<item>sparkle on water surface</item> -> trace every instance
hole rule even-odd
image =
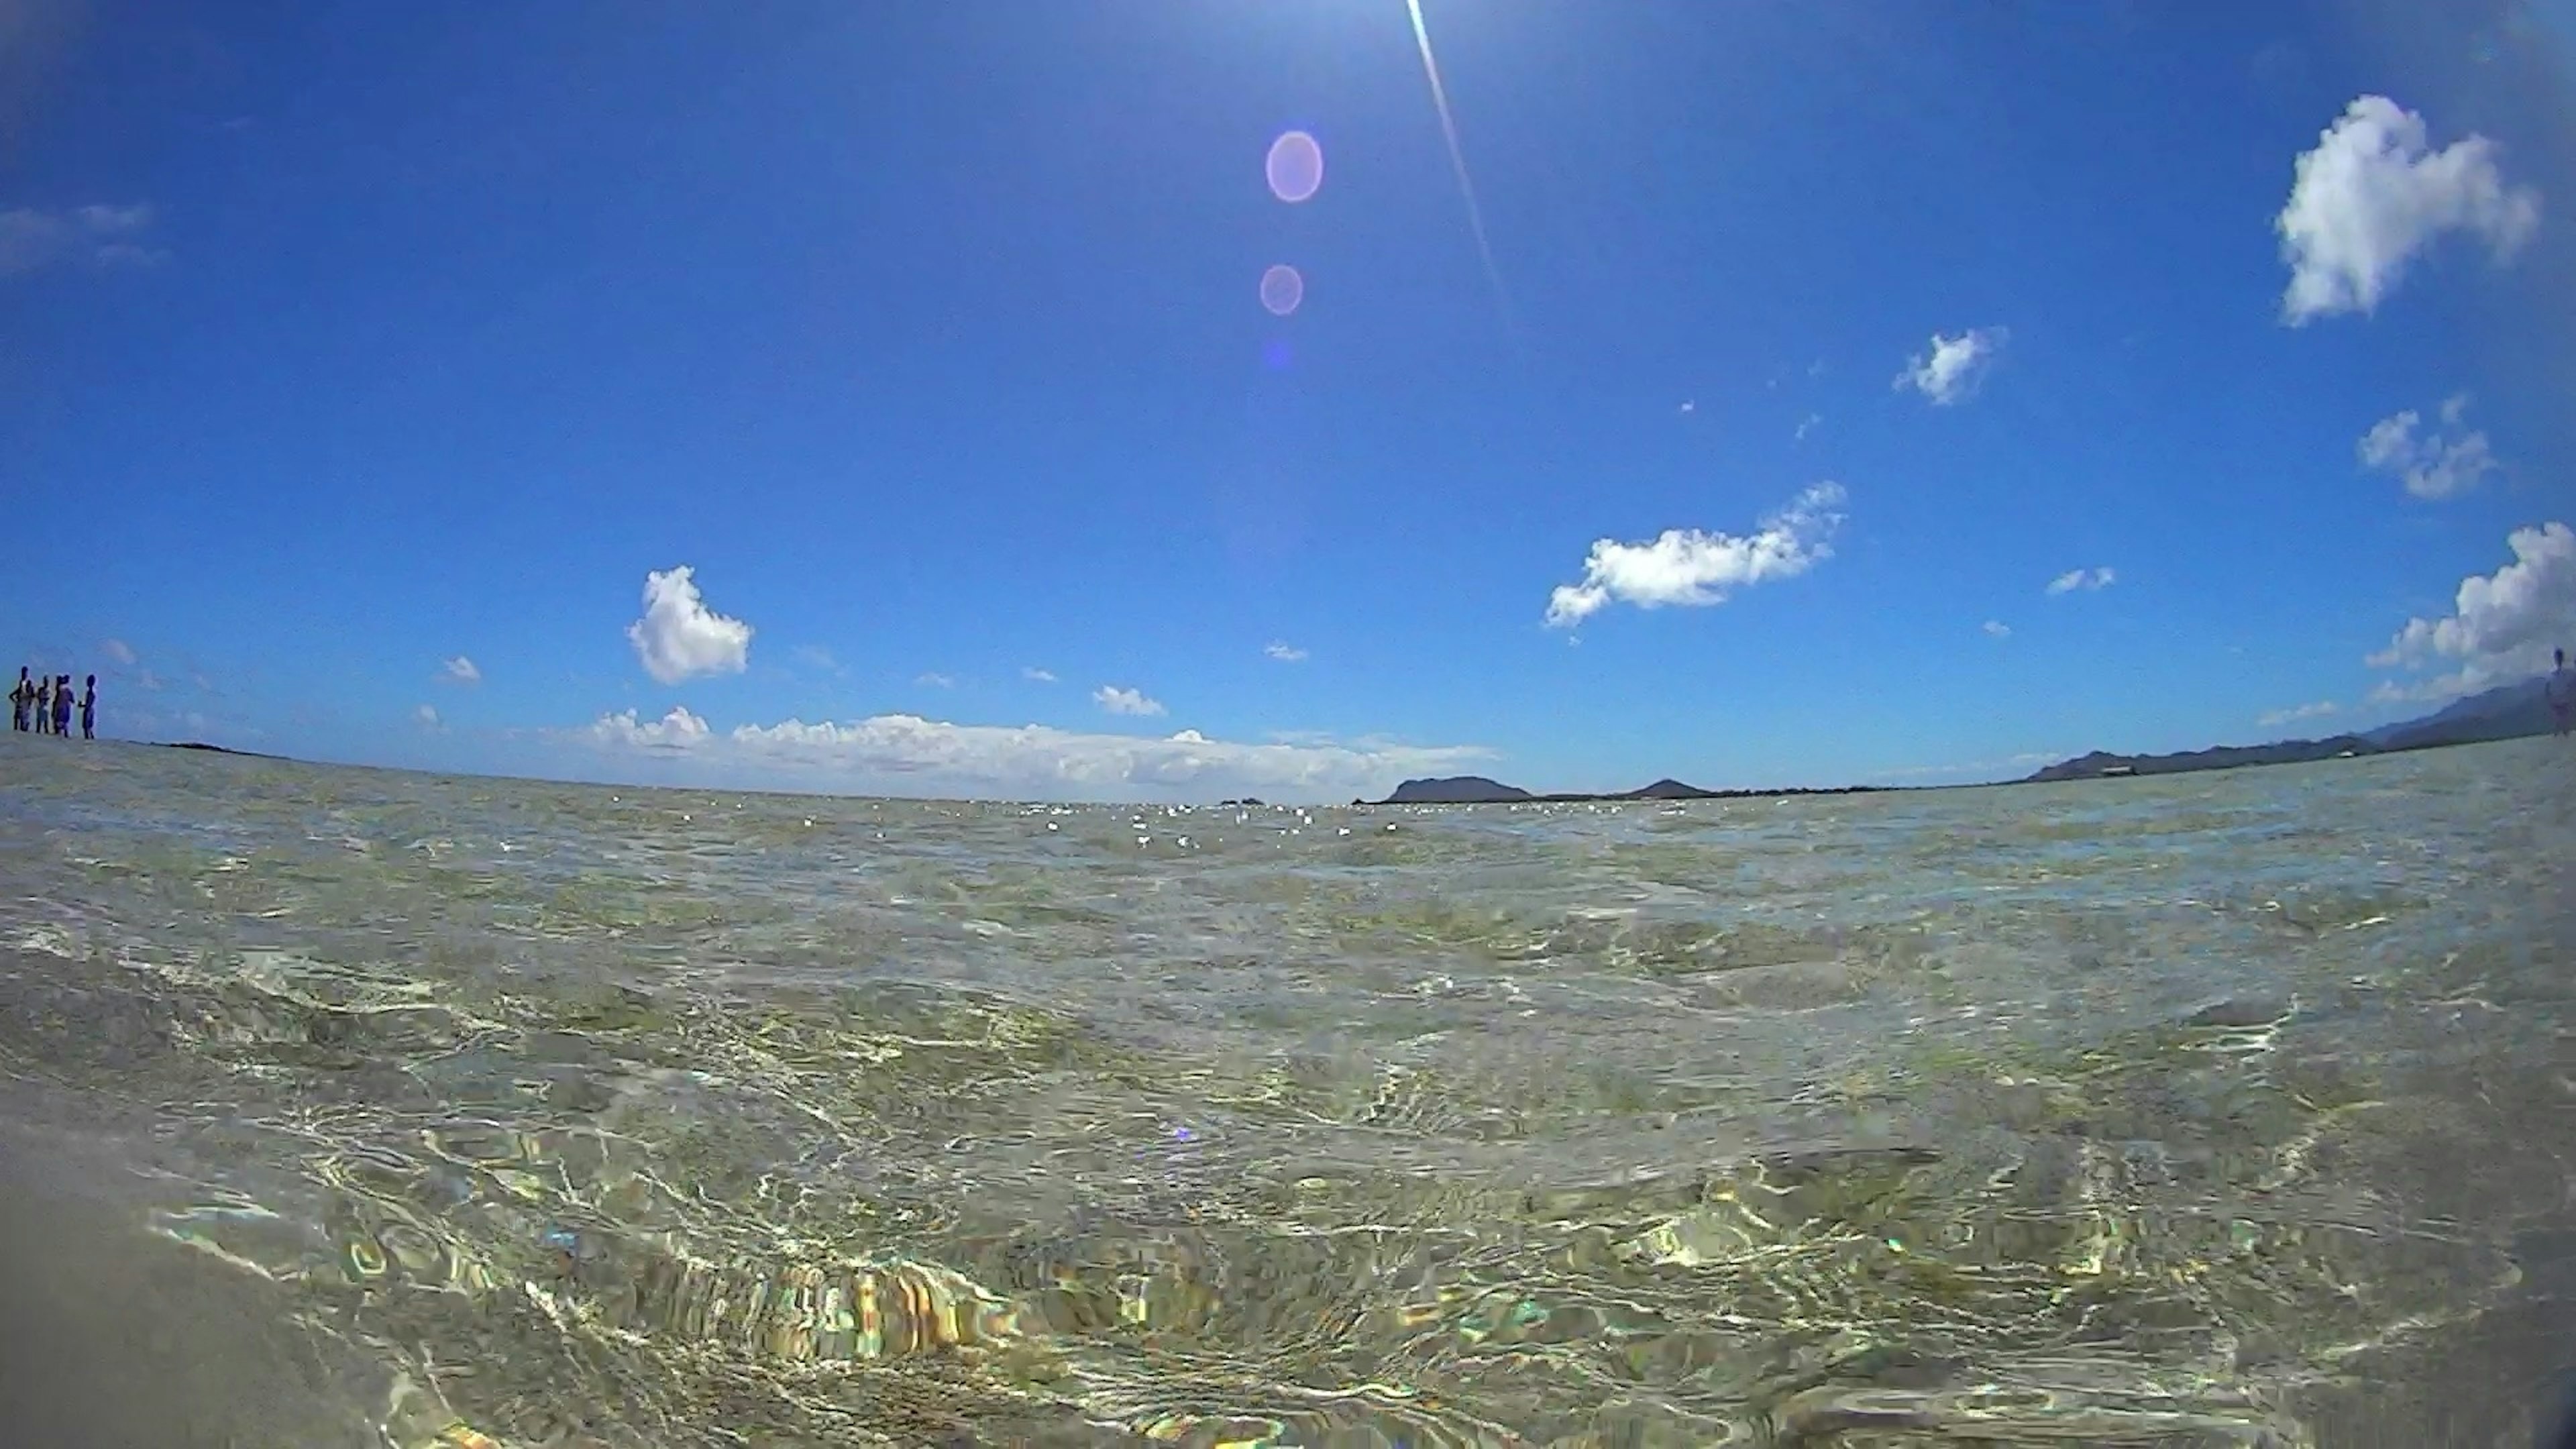
[[[162,1322],[125,1334],[304,1365],[205,1380],[201,1417],[249,1444],[648,1444],[2302,1445],[2506,1443],[2550,1404],[2576,1262],[2560,1164],[2576,1146],[2568,908],[2576,752],[2550,739],[2230,774],[1897,796],[1469,809],[1136,808],[903,803],[456,779],[0,738],[0,1211],[31,1178],[86,1197],[48,1261],[148,1277]]]

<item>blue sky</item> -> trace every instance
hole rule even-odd
[[[2542,4],[1977,6],[1425,3],[1455,157],[1404,0],[992,6],[217,7],[39,1],[6,12],[0,72],[0,535],[25,568],[0,632],[13,661],[102,676],[105,732],[452,770],[1007,796],[1346,798],[1415,774],[1472,770],[1541,788],[1624,788],[1667,774],[1711,786],[1990,779],[2089,748],[2168,749],[2369,726],[2527,671],[2576,631],[2576,413],[2576,24]],[[1291,130],[1316,139],[1323,181],[1303,202],[1273,195],[1264,155]],[[1274,316],[1259,286],[1274,265],[1304,278],[1299,306]]]

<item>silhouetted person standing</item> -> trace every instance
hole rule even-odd
[[[52,675],[42,677],[37,687],[34,710],[35,720],[35,732],[41,734],[50,733],[51,696],[52,692]]]
[[[54,700],[54,732],[57,737],[68,738],[74,704],[71,676],[67,673],[57,677]]]
[[[2576,669],[2571,669],[2564,648],[2554,650],[2554,668],[2547,685],[2547,696],[2553,715],[2554,733],[2565,737],[2576,724]]]
[[[21,673],[9,696],[12,707],[13,730],[23,733],[29,729],[29,715],[34,699],[35,689],[28,667],[22,666]]]
[[[82,739],[94,740],[96,692],[96,676],[92,674],[87,676],[79,705]]]

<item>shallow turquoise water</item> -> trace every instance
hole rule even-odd
[[[1667,805],[1189,811],[906,803],[467,780],[0,738],[0,1174],[73,1213],[107,1316],[158,1315],[181,1353],[206,1300],[311,1360],[287,1394],[256,1365],[204,1387],[202,1414],[282,1443],[541,1443],[2004,1444],[2486,1444],[2525,1434],[2566,1368],[2576,1061],[2568,1040],[2576,750],[2551,740],[2222,774],[1919,794]]]

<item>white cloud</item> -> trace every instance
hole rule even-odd
[[[1133,716],[1159,716],[1166,713],[1165,706],[1135,689],[1104,685],[1094,692],[1093,697],[1103,710],[1113,714]]]
[[[1273,641],[1265,646],[1264,652],[1267,657],[1280,662],[1301,662],[1309,657],[1308,651],[1302,648],[1295,647],[1283,641]]]
[[[797,661],[817,670],[838,675],[845,675],[847,671],[826,647],[808,644],[796,646],[791,652]]]
[[[1810,413],[1797,425],[1793,433],[1793,443],[1801,443],[1824,420],[1820,414]]]
[[[1982,628],[1985,633],[1992,637],[1999,638],[2009,637],[2012,631],[2008,625],[1996,620],[1989,619],[1983,623]]]
[[[643,591],[644,615],[629,626],[626,633],[647,673],[666,686],[694,677],[726,672],[741,673],[747,666],[748,647],[754,631],[747,623],[715,613],[705,605],[688,564],[666,571],[650,572]]]
[[[2116,571],[2109,567],[2096,567],[2091,569],[2078,568],[2059,575],[2046,584],[2045,592],[2052,597],[2079,590],[2092,591],[2108,587],[2116,581]]]
[[[1026,666],[1021,671],[1022,677],[1027,680],[1042,683],[1057,683],[1057,676],[1049,670],[1033,666]]]
[[[102,642],[101,649],[111,660],[120,665],[130,667],[137,663],[137,655],[129,645],[120,639],[110,638]]]
[[[2506,541],[2516,560],[2490,575],[2471,575],[2458,584],[2453,613],[2438,620],[2411,619],[2386,647],[2365,660],[2372,668],[2420,671],[2449,663],[2448,672],[2404,682],[2384,681],[2374,699],[2432,699],[2465,694],[2547,672],[2554,647],[2576,647],[2576,534],[2564,522],[2552,522],[2513,531]]]
[[[1381,794],[1403,778],[1457,772],[1493,758],[1485,748],[1411,746],[1379,740],[1340,741],[1304,736],[1299,743],[1241,743],[1213,740],[1188,729],[1162,739],[1069,731],[1034,725],[1017,728],[947,723],[909,715],[884,715],[855,721],[745,725],[720,734],[683,708],[661,721],[640,724],[633,711],[603,716],[590,726],[557,736],[614,758],[648,752],[710,782],[759,783],[843,793],[958,794],[1024,799],[1185,800],[1256,794],[1274,800],[1334,802]]]
[[[585,731],[594,742],[657,753],[695,750],[715,738],[707,722],[684,707],[676,705],[660,721],[640,722],[633,708],[613,714],[604,714]]]
[[[2009,335],[2007,329],[2000,327],[1972,328],[1954,337],[1934,333],[1930,352],[1910,359],[1907,368],[1893,380],[1897,390],[1915,389],[1937,406],[1949,406],[1974,396]]]
[[[1544,619],[1551,626],[1572,626],[1614,601],[1647,608],[1722,604],[1735,590],[1755,584],[1798,576],[1831,556],[1830,540],[1843,518],[1836,510],[1846,497],[1840,485],[1823,481],[1805,490],[1785,508],[1762,520],[1758,532],[1742,537],[1696,530],[1667,530],[1651,542],[1628,544],[1604,537],[1591,546],[1582,583],[1555,587]]]
[[[2445,432],[2460,425],[2468,403],[2467,394],[2457,394],[2441,404],[2439,427],[2419,435],[2420,415],[2410,408],[2377,422],[2356,444],[2356,455],[2365,467],[2398,475],[2411,495],[2430,500],[2447,498],[2470,489],[2498,467],[2483,431]]]
[[[1679,405],[1678,412],[1686,415],[1695,411],[1695,401],[1687,400]]]
[[[424,703],[416,707],[415,719],[423,729],[432,732],[439,732],[444,728],[434,706]]]
[[[2529,239],[2539,224],[2539,192],[2509,185],[2499,172],[2496,143],[2474,134],[2437,152],[2430,149],[2424,119],[2380,95],[2363,95],[2297,160],[2292,192],[2276,221],[2283,259],[2293,273],[2283,299],[2283,319],[2293,326],[2347,311],[2368,315],[2396,287],[2411,262],[2445,232],[2466,232],[2484,241],[2497,264],[2509,260]]]
[[[943,673],[933,672],[926,672],[916,677],[916,684],[937,688],[953,688],[956,682],[954,677]]]
[[[2256,724],[2261,727],[2271,728],[2299,721],[2324,717],[2339,713],[2339,705],[2332,701],[2316,701],[2297,706],[2267,712],[2257,717]]]
[[[480,684],[482,677],[479,669],[469,657],[458,655],[442,661],[441,677],[446,682],[464,685]]]
[[[0,211],[0,277],[25,272],[64,260],[79,260],[98,265],[147,264],[165,259],[163,254],[128,239],[149,227],[153,214],[148,204],[128,206],[89,205],[62,212],[20,207]]]

